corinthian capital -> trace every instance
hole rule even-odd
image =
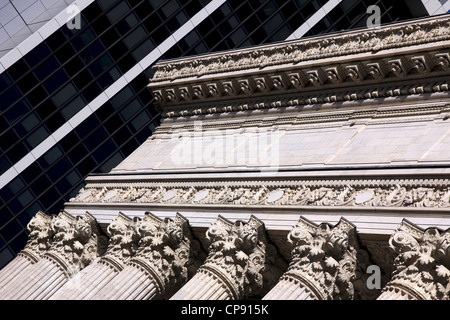
[[[47,215],[40,211],[30,220],[27,226],[29,233],[28,239],[24,249],[20,253],[20,254],[32,259],[35,263],[46,252],[50,245],[50,240],[54,233],[51,227],[51,223],[52,217]]]
[[[322,300],[329,299],[353,299],[355,294],[353,282],[356,280],[356,271],[358,267],[358,245],[355,226],[343,218],[334,226],[324,223],[317,225],[302,217],[290,232],[288,236],[288,241],[293,245],[292,256],[292,260],[287,271],[282,278],[292,278],[300,282],[301,286],[305,286],[316,298]]]
[[[51,228],[54,235],[52,239],[50,247],[46,254],[48,256],[59,262],[70,277],[85,267],[104,252],[106,244],[106,237],[101,233],[94,217],[87,212],[83,217],[74,217],[63,211],[59,215],[53,218],[51,222]]]
[[[165,218],[161,219],[147,211],[142,219],[136,223],[136,233],[139,238],[137,251],[130,261],[130,265],[138,265],[148,271],[154,280],[158,283],[159,291],[160,295],[170,295],[182,285],[186,282],[189,277],[197,270],[202,253],[199,243],[193,239],[188,222],[179,212],[174,219]]]
[[[137,219],[131,219],[119,211],[119,214],[108,226],[106,230],[107,235],[109,238],[107,249],[101,260],[115,266],[118,270],[122,270],[125,264],[135,252],[137,248],[137,233],[135,230],[136,224],[138,223]]]
[[[394,269],[391,280],[383,289],[380,299],[395,299],[400,298],[405,299],[434,300],[446,300],[450,299],[450,230],[444,231],[434,228],[430,228],[423,230],[405,219],[392,235],[389,241],[390,247],[397,255],[394,261]]]
[[[205,262],[201,267],[202,270],[207,270],[215,274],[224,279],[233,295],[233,299],[240,299],[252,295],[262,295],[270,289],[272,285],[276,282],[281,274],[279,267],[284,268],[282,260],[277,254],[276,248],[268,242],[265,232],[264,224],[260,220],[252,215],[249,222],[237,221],[234,223],[220,216],[206,232],[206,236],[210,243],[208,256]]]

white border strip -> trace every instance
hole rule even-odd
[[[301,38],[312,28],[321,20],[333,9],[343,0],[330,0],[306,21],[287,38],[285,39],[288,40],[292,40]]]
[[[139,74],[145,70],[181,39],[196,27],[200,23],[223,4],[227,0],[213,0],[163,42],[126,73],[75,115],[67,122],[59,128],[30,152],[4,173],[0,177],[0,189],[6,185],[57,143],[92,114],[106,102],[122,89]]]

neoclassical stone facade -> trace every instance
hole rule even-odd
[[[29,242],[21,253],[0,271],[0,299],[108,299],[235,300],[248,299],[283,300],[448,300],[450,296],[450,101],[449,86],[450,64],[450,17],[439,16],[380,27],[213,54],[159,62],[154,67],[155,73],[148,86],[163,117],[161,125],[145,143],[108,174],[92,175],[86,179],[86,186],[67,203],[59,215],[50,217],[40,212],[29,222]]]

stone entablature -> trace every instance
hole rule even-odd
[[[305,39],[284,42],[279,44],[254,47],[247,49],[242,49],[195,57],[161,62],[154,67],[155,73],[151,82],[173,81],[185,78],[199,77],[209,74],[247,70],[252,70],[285,64],[295,64],[299,62],[360,53],[364,52],[375,53],[379,51],[442,41],[450,39],[450,18],[444,17],[432,17],[411,22],[403,22],[365,31],[358,30],[345,32],[335,35],[326,35],[304,40]],[[445,59],[441,61],[445,64]]]
[[[352,101],[447,91],[449,87],[447,76],[450,63],[450,51],[447,46],[450,36],[449,17],[443,17],[439,19],[426,19],[413,23],[402,23],[364,32],[358,31],[345,32],[330,39],[330,36],[253,48],[249,50],[229,51],[224,54],[215,54],[158,63],[154,68],[156,73],[148,86],[153,93],[157,104],[162,108],[164,117],[190,116],[260,109],[275,108],[282,106]]]

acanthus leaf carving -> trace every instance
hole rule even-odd
[[[51,240],[54,234],[54,231],[51,226],[51,222],[54,216],[49,216],[39,210],[34,217],[30,221],[27,225],[27,229],[29,232],[28,239],[25,247],[19,254],[31,259],[35,262],[41,258],[44,253],[48,250],[50,246]]]
[[[219,216],[206,232],[206,237],[210,243],[208,255],[204,264],[200,267],[199,271],[204,269],[217,274],[226,281],[235,299],[240,299],[254,295],[263,295],[278,279],[281,274],[281,270],[284,266],[281,258],[277,253],[275,246],[269,243],[265,233],[263,223],[255,217],[251,216],[248,222],[238,221],[233,223],[223,217]]]
[[[316,225],[304,217],[300,217],[299,221],[291,230],[288,235],[288,241],[292,246],[292,259],[287,270],[280,279],[297,279],[319,300],[344,300],[369,297],[374,298],[374,293],[368,293],[364,285],[361,285],[362,281],[361,277],[364,273],[369,261],[368,253],[361,248],[357,238],[355,226],[343,218],[334,226],[324,223],[320,225]]]
[[[109,239],[105,254],[102,256],[101,261],[105,261],[115,266],[118,270],[122,270],[128,260],[135,254],[137,247],[137,235],[135,231],[136,219],[131,219],[119,211],[119,215],[112,221],[107,226],[106,232]]]
[[[87,266],[104,253],[107,245],[107,237],[101,233],[94,217],[87,213],[82,217],[78,216],[74,217],[63,211],[51,220],[51,227],[54,234],[51,240],[51,246],[44,255],[54,258],[61,265],[70,277]]]
[[[426,300],[450,300],[450,234],[449,230],[443,231],[436,228],[421,229],[409,221],[404,219],[400,225],[394,232],[390,238],[389,243],[390,247],[396,254],[393,266],[394,268],[391,279],[383,289],[380,299],[392,298],[395,292],[403,292],[403,296],[407,296],[411,299]]]
[[[138,239],[137,247],[135,255],[129,261],[128,265],[139,265],[149,272],[157,282],[159,287],[159,294],[162,296],[169,296],[177,290],[195,273],[201,262],[204,258],[204,254],[197,240],[194,239],[190,230],[188,221],[181,214],[177,213],[174,219],[167,218],[161,219],[149,212],[146,212],[143,218],[135,223],[135,229]]]

